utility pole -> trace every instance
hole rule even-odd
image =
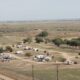
[[[59,80],[59,64],[56,64],[57,70],[57,78],[56,76],[57,80]]]
[[[34,65],[32,65],[32,80],[34,80]]]

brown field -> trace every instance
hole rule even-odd
[[[54,65],[54,63],[56,60],[58,61],[60,57],[64,57],[66,54],[66,58],[73,57],[73,60],[77,61],[79,64],[67,65],[60,65],[59,70],[60,68],[60,80],[72,80],[70,79],[76,80],[80,80],[80,75],[79,77],[80,72],[80,57],[79,55],[78,59],[74,57],[77,57],[79,52],[80,52],[80,49],[77,49],[69,47],[69,48],[65,46],[66,47],[60,46],[62,47],[56,47],[55,45],[48,43],[49,44],[42,43],[38,44],[33,42],[30,44],[27,43],[26,45],[33,47],[36,47],[41,49],[42,50],[46,50],[50,52],[50,55],[54,55],[55,57],[52,62],[48,62],[42,63],[32,61],[32,59],[28,60],[30,61],[25,61],[24,56],[25,55],[22,55],[18,56],[18,59],[8,62],[1,62],[0,60],[0,74],[6,75],[7,76],[15,80],[32,80],[32,64],[34,64],[35,80],[56,80],[56,65]],[[49,34],[48,37],[49,39],[53,39],[58,37],[59,38],[66,39],[70,39],[78,37],[80,37],[80,21],[36,21],[32,22],[20,22],[4,23],[0,23],[0,46],[12,45],[18,43],[16,42],[20,42],[24,39],[28,37],[34,38],[36,35],[42,31],[46,30]],[[43,54],[43,52],[41,51],[37,52],[31,51],[24,51],[25,53],[28,52],[32,53],[34,55],[39,54]],[[20,50],[20,49],[13,48],[14,50],[14,52],[10,53],[15,55],[15,51]],[[22,48],[21,50],[23,50]],[[17,55],[16,56],[17,58]]]

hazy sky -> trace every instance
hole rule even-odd
[[[0,0],[0,21],[5,21],[10,20],[8,21],[13,20],[43,20],[54,19],[52,20],[57,19],[69,19],[76,18],[80,18],[80,0]]]

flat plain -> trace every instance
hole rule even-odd
[[[26,57],[18,55],[17,59],[12,61],[6,62],[1,62],[0,60],[0,74],[7,76],[15,80],[32,80],[34,76],[34,80],[57,80],[57,71],[56,64],[53,63],[57,60],[59,60],[60,57],[67,55],[70,57],[76,57],[78,56],[78,59],[72,59],[78,61],[79,64],[65,65],[59,65],[59,80],[80,80],[80,55],[79,57],[78,54],[80,51],[80,49],[78,49],[70,47],[66,47],[60,46],[62,47],[57,47],[54,45],[50,43],[47,44],[43,43],[38,44],[33,41],[33,42],[29,43],[31,44],[26,43],[25,45],[33,47],[36,47],[42,50],[39,53],[40,55],[44,49],[50,52],[50,55],[54,55],[55,57],[52,62],[35,62],[26,60],[25,62],[24,58]],[[73,38],[77,38],[80,37],[80,21],[77,20],[73,21],[68,21],[62,20],[64,21],[41,21],[25,22],[10,22],[0,23],[0,46],[7,46],[16,45],[17,42],[21,42],[24,39],[28,37],[34,39],[34,37],[42,31],[47,31],[49,34],[47,38],[52,39],[56,38],[67,39],[69,40]],[[39,54],[37,53],[39,52],[29,51],[23,51],[25,52],[29,52],[33,54],[34,55]],[[10,53],[15,55],[15,51],[20,50],[24,50],[22,49],[13,48],[14,50],[14,52]],[[34,70],[32,70],[32,65],[34,65]],[[34,71],[33,75],[32,72],[32,71]],[[64,54],[66,55],[63,55]]]

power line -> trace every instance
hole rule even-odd
[[[56,69],[57,67],[56,71],[57,69],[57,78],[56,76],[57,80],[59,80],[59,64],[56,64]]]
[[[32,80],[34,80],[34,65],[32,65]]]

